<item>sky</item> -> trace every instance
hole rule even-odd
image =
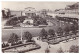
[[[25,2],[19,1],[14,1],[16,2],[9,1],[11,2],[5,1],[7,2],[2,2],[2,9],[7,8],[9,8],[11,10],[23,10],[28,7],[32,7],[36,9],[37,10],[45,9],[49,9],[54,11],[56,9],[63,9],[67,6],[65,5],[70,5],[75,3],[77,2],[38,2],[40,1],[36,2],[29,2],[23,1]]]

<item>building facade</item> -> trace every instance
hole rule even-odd
[[[69,21],[73,22],[77,22],[78,24],[79,16],[79,3],[74,3],[76,4],[69,5],[64,8],[66,9],[60,9],[54,13],[58,15],[55,16],[57,16],[59,20],[66,21],[71,22]]]

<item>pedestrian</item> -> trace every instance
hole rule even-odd
[[[38,38],[37,39],[38,41]]]
[[[47,48],[45,51],[45,53],[49,53],[51,51]]]

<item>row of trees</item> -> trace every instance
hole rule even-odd
[[[71,34],[72,35],[72,34],[76,35],[78,29],[79,28],[74,25],[71,26],[67,26],[63,29],[60,27],[58,28],[56,32],[52,29],[49,29],[48,32],[43,28],[40,33],[40,37],[45,38],[47,38],[51,37],[51,38],[55,37],[60,36],[58,37],[65,36],[65,37]],[[70,32],[71,30],[71,33]],[[58,36],[56,36],[56,35],[57,35]],[[48,37],[48,36],[49,36],[50,37]]]
[[[9,37],[8,41],[9,42],[6,44],[3,42],[2,46],[3,48],[9,46],[9,44],[8,43],[12,43],[11,44],[11,45],[15,45],[22,44],[22,41],[19,41],[20,39],[17,34],[13,33],[10,35],[10,39]],[[24,32],[23,36],[23,40],[24,38],[27,42],[31,42],[32,40],[32,34],[29,32]]]
[[[56,37],[55,31],[53,29],[49,29],[48,32],[43,28],[40,33],[41,40],[42,39],[47,39],[49,42],[49,40],[54,38],[55,37]]]
[[[18,35],[14,33],[13,32],[10,36],[9,40],[7,41],[10,43],[18,43],[19,39]],[[28,32],[24,32],[23,37],[23,39],[28,40],[26,41],[30,42],[32,38],[32,34],[31,33],[27,31]]]

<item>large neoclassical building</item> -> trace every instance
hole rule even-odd
[[[33,26],[33,16],[36,16],[37,13],[35,9],[36,8],[28,7],[26,8],[22,11],[11,11],[11,15],[15,15],[16,17],[25,16],[25,19],[21,25],[22,27]]]
[[[19,18],[20,17],[24,19],[24,21],[20,23],[22,24],[19,23],[20,26],[25,27],[29,26],[33,26],[34,25],[32,24],[36,24],[36,20],[35,23],[34,22],[34,18],[38,17],[36,16],[43,18],[45,18],[47,16],[46,9],[41,9],[43,10],[38,11],[34,8],[30,7],[28,7],[23,10],[20,11],[16,10],[18,11],[12,10],[10,10],[10,14],[8,15],[13,16],[12,18],[16,17]],[[6,14],[8,12],[7,10]],[[11,17],[10,16],[10,18],[11,18]],[[24,18],[24,17],[25,17],[26,18]],[[39,20],[38,19],[38,21],[39,21]]]

